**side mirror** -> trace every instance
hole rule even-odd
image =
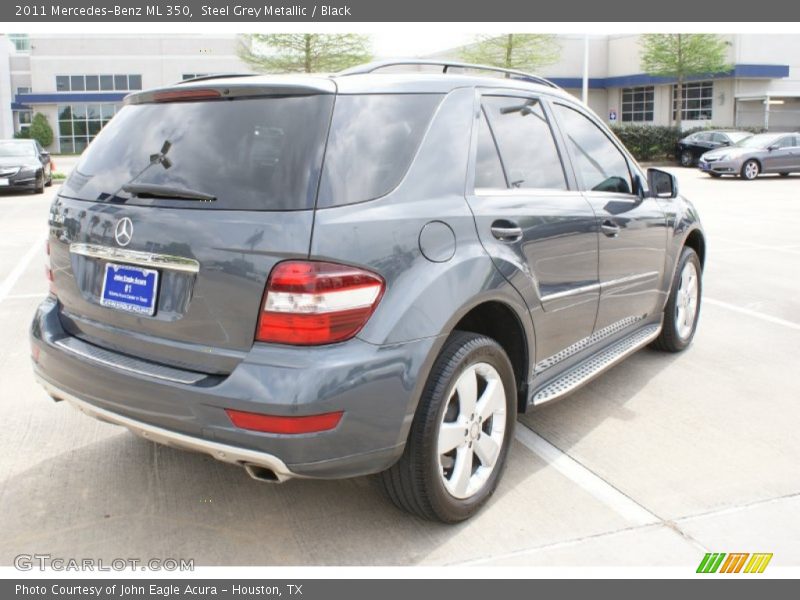
[[[719,144],[722,146],[730,146],[731,144],[731,142],[729,141],[723,141]]]
[[[650,167],[647,171],[648,186],[652,197],[665,198],[675,198],[678,194],[678,184],[675,176],[665,171]]]
[[[776,145],[771,145],[767,147],[767,149],[770,153],[771,152],[775,150],[778,149],[778,146]]]

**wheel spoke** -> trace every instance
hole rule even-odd
[[[474,368],[470,368],[462,374],[457,383],[456,388],[458,393],[459,405],[459,414],[468,418],[474,413],[477,401],[477,380],[476,373]]]
[[[450,480],[451,485],[453,489],[453,493],[459,497],[466,497],[470,479],[472,475],[473,449],[467,446],[465,446],[457,451],[456,460]]]
[[[457,422],[450,423],[446,422],[441,424],[438,439],[438,455],[446,454],[464,443],[465,439],[465,426]]]
[[[475,443],[474,446],[475,455],[476,454],[484,467],[490,467],[494,465],[498,456],[500,447],[496,441],[491,436],[483,434]]]
[[[501,382],[495,378],[488,381],[486,387],[477,404],[476,410],[479,416],[485,421],[489,419],[494,413],[502,409],[505,403],[505,397]]]

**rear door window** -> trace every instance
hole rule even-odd
[[[362,95],[342,95],[337,97],[328,141],[319,193],[318,207],[322,208],[371,200],[388,194],[397,186],[405,175],[418,149],[436,108],[442,100],[442,94],[366,94]]]
[[[539,100],[531,98],[496,96],[486,96],[482,101],[498,147],[510,186],[516,188],[552,189],[563,190],[568,188],[560,156],[549,123]]]
[[[127,105],[102,129],[62,188],[63,195],[84,200],[191,208],[241,210],[299,210],[313,208],[333,101],[333,95],[311,95],[205,101],[190,101]],[[157,185],[192,190],[216,197],[212,203],[134,196],[121,189],[127,184]]]
[[[590,119],[580,112],[561,104],[554,104],[554,109],[570,150],[577,175],[584,191],[631,194],[633,189],[631,176],[625,156],[606,134]]]
[[[475,173],[475,188],[507,188],[507,184],[494,137],[485,114],[482,110],[478,127],[477,150]]]

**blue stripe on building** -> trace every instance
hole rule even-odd
[[[712,79],[735,78],[767,78],[772,79],[789,77],[789,65],[771,65],[737,64],[730,71],[700,75],[687,78],[687,81],[699,81]],[[670,84],[676,83],[677,79],[669,77],[656,77],[643,73],[630,75],[601,78],[589,78],[589,89],[604,89],[622,87],[629,87]],[[551,81],[563,88],[582,88],[582,79],[577,77],[550,77]]]
[[[32,104],[61,104],[84,103],[114,103],[121,102],[128,93],[111,92],[83,93],[36,93],[16,94],[14,103],[31,105]]]

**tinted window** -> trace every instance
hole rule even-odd
[[[794,136],[785,136],[777,141],[774,145],[780,148],[787,148],[795,146]]]
[[[74,75],[70,77],[71,85],[71,91],[83,91],[85,88],[84,81],[84,77],[81,75],[76,76]]]
[[[567,189],[566,181],[562,165],[549,124],[539,101],[534,99],[503,97],[486,97],[483,102],[498,146],[510,185],[516,188]]]
[[[618,193],[631,193],[632,188],[630,174],[625,156],[611,141],[607,135],[591,120],[575,110],[556,103],[555,110],[570,149],[577,174],[583,189],[592,191]]]
[[[85,85],[87,91],[95,91],[99,90],[99,77],[96,75],[87,75],[85,78]]]
[[[345,95],[337,97],[327,147],[318,203],[320,207],[348,204],[373,199],[387,194],[399,184],[407,171],[436,108],[443,97],[437,94],[417,94],[413,95]]]
[[[142,80],[141,75],[129,75],[128,79],[129,81],[129,90],[142,90]]]
[[[482,111],[479,123],[474,188],[506,188],[507,184],[498,152],[493,136],[484,113]]]
[[[728,137],[724,134],[720,133],[713,133],[712,135],[711,133],[712,141],[720,143],[727,142],[729,141]]]
[[[114,83],[112,75],[100,75],[100,89],[104,91],[114,90]]]
[[[91,200],[190,208],[272,210],[308,209],[313,206],[333,97],[328,95],[203,102],[183,102],[131,105],[123,107],[102,131],[88,149],[62,189],[63,195]],[[206,204],[162,199],[132,198],[120,189],[130,182],[187,188],[216,196],[218,201]],[[167,140],[171,144],[161,161],[158,155]]]

